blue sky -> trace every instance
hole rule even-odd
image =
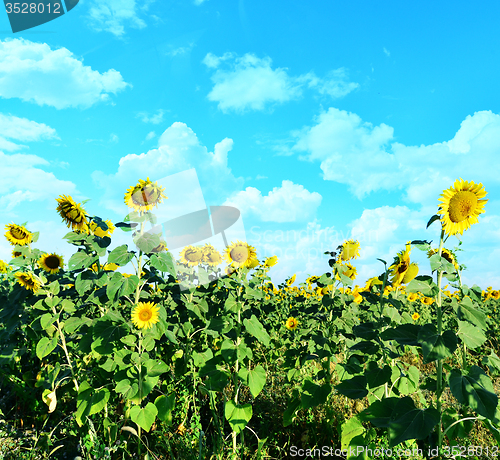
[[[479,6],[468,2],[345,2],[191,1],[83,0],[62,18],[13,35],[5,13],[0,16],[0,224],[28,222],[28,229],[42,232],[37,248],[61,253],[67,261],[74,248],[60,238],[68,231],[55,211],[55,198],[66,193],[78,201],[88,199],[87,212],[118,223],[128,211],[123,202],[124,191],[140,179],[160,180],[194,168],[207,205],[231,204],[241,210],[246,240],[256,247],[259,258],[278,254],[279,262],[270,273],[277,283],[296,272],[299,282],[309,274],[321,274],[328,270],[326,250],[332,250],[346,238],[357,238],[361,244],[361,257],[355,260],[359,284],[383,271],[377,257],[390,261],[409,239],[438,240],[438,225],[425,229],[428,219],[437,211],[438,195],[458,178],[484,183],[489,201],[479,223],[464,233],[460,262],[468,265],[463,277],[465,284],[500,287],[500,101],[498,95],[500,39],[497,32],[498,2],[486,1]],[[420,263],[421,274],[430,272],[424,254],[414,248],[411,259]],[[186,193],[176,212],[195,210],[198,205]],[[130,242],[130,235],[116,230],[113,246]],[[2,240],[0,258],[10,260],[11,247]],[[448,245],[452,250],[459,240],[450,237]],[[172,179],[171,188],[186,185]]]

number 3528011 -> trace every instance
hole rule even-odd
[[[55,14],[62,13],[61,4],[59,3],[54,4],[48,3],[47,4],[41,3],[6,3],[6,13],[18,13],[33,14],[37,13],[41,14],[46,13],[51,13]]]

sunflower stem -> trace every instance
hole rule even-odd
[[[439,415],[438,428],[438,450],[440,453],[443,440],[442,421],[441,396],[443,391],[442,384],[442,378],[443,366],[442,359],[438,359],[436,362],[437,372],[437,386],[436,397],[437,399],[436,404]],[[436,304],[437,302],[437,334],[440,336],[442,332],[442,299],[441,286],[443,273],[443,269],[438,269],[437,276],[437,284],[438,290]],[[438,253],[439,257],[441,257],[445,232],[443,227],[440,237],[440,243]]]

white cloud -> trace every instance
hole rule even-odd
[[[138,16],[138,10],[148,11],[147,10],[152,2],[136,2],[136,0],[109,0],[105,2],[93,0],[89,9],[87,17],[90,26],[97,31],[107,31],[118,37],[122,37],[125,33],[125,27],[129,26],[136,29],[141,29],[146,27],[145,21]]]
[[[268,222],[292,222],[308,220],[315,215],[317,209],[321,203],[322,198],[320,194],[316,192],[310,192],[301,185],[292,182],[288,180],[283,180],[281,187],[276,187],[265,196],[257,189],[253,187],[248,187],[243,191],[238,192],[227,200],[225,204],[237,207],[243,214],[248,213],[257,216],[261,221]]]
[[[389,50],[388,50],[384,47],[383,46],[383,51],[386,55],[386,56],[390,57],[390,53],[391,54]]]
[[[153,131],[152,131],[148,133],[146,137],[146,140],[149,140],[155,137],[156,135],[157,134]]]
[[[208,68],[216,70],[211,78],[215,85],[207,96],[209,100],[218,102],[218,108],[225,112],[233,111],[242,112],[249,110],[262,110],[274,104],[281,104],[301,97],[305,86],[315,89],[321,94],[333,97],[343,97],[359,85],[347,81],[346,72],[343,68],[330,72],[326,78],[319,78],[312,72],[296,77],[290,76],[286,68],[272,68],[270,57],[260,58],[252,54],[246,54],[240,58],[231,53],[226,53],[220,58],[209,52],[202,61]],[[229,63],[227,71],[219,67],[225,62]]]
[[[260,180],[267,179],[269,178],[266,176],[261,175],[257,175],[256,178],[256,180]]]
[[[26,146],[11,141],[15,141],[28,142],[38,141],[46,139],[59,139],[54,129],[42,123],[38,123],[27,119],[0,113],[0,150],[10,151],[14,151]]]
[[[117,173],[107,175],[100,171],[95,171],[92,176],[96,184],[104,190],[101,202],[104,207],[118,211],[123,208],[123,194],[126,189],[141,179],[148,177],[153,181],[194,167],[197,173],[208,204],[219,205],[225,200],[228,195],[241,187],[243,179],[234,177],[228,165],[228,153],[232,150],[233,141],[227,138],[216,144],[212,153],[205,146],[201,145],[196,135],[185,123],[175,122],[163,132],[158,141],[158,147],[141,154],[129,154],[120,159]]]
[[[109,101],[109,93],[115,94],[131,85],[123,81],[121,74],[113,68],[101,74],[86,66],[67,49],[63,47],[53,51],[48,44],[36,43],[23,39],[6,39],[0,42],[0,98],[18,98],[24,101],[33,102],[42,106],[47,105],[60,109],[70,107],[78,107],[87,108],[100,101]]]
[[[198,6],[205,2],[207,0],[194,0],[194,4]]]
[[[110,142],[113,143],[118,143],[119,141],[119,137],[115,133],[111,133],[110,138]]]
[[[153,115],[149,116],[147,112],[140,112],[136,115],[145,123],[159,124],[164,121],[163,120],[164,116],[164,110],[160,109]]]
[[[394,129],[383,123],[377,126],[362,121],[358,115],[333,108],[317,116],[314,125],[292,133],[296,140],[295,145],[291,148],[291,152],[306,153],[299,157],[304,160],[319,161],[325,180],[331,180],[348,185],[351,192],[359,198],[380,190],[394,190],[401,189],[405,191],[405,198],[411,202],[428,206],[446,188],[453,184],[456,178],[461,177],[465,180],[474,180],[498,184],[500,179],[497,169],[491,167],[497,160],[500,149],[500,116],[489,111],[479,112],[466,118],[454,138],[450,141],[430,145],[408,146],[393,141],[394,137]]]

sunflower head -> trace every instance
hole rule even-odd
[[[159,306],[151,302],[139,302],[137,306],[133,309],[132,314],[132,321],[135,326],[140,329],[144,328],[147,329],[151,327],[159,321]]]
[[[420,317],[420,315],[416,312],[412,315],[412,319],[415,321],[417,321]]]
[[[50,254],[46,253],[38,260],[38,265],[47,272],[53,274],[57,273],[64,265],[62,256],[60,256],[54,253]]]
[[[114,224],[109,220],[104,221],[104,222],[108,228],[104,230],[100,227],[96,221],[92,220],[89,224],[87,224],[82,228],[82,232],[86,233],[90,233],[101,238],[108,237],[114,232],[115,228]]]
[[[162,202],[164,198],[168,198],[163,194],[165,188],[157,185],[157,182],[151,182],[148,176],[147,180],[140,180],[136,185],[129,188],[125,194],[124,200],[127,206],[136,210],[137,211],[148,211],[157,206]]]
[[[408,301],[412,302],[418,299],[418,294],[416,293],[410,293],[407,298],[408,300]]]
[[[340,256],[341,261],[347,261],[360,256],[359,252],[360,244],[358,241],[352,240],[347,240],[343,243],[342,248],[342,250]]]
[[[18,245],[23,246],[31,243],[33,238],[33,234],[27,230],[24,226],[17,225],[12,223],[5,226],[6,231],[5,236],[9,242],[13,245]]]
[[[286,322],[285,324],[286,328],[290,330],[294,330],[297,329],[299,323],[297,319],[293,317],[289,317]]]
[[[220,265],[222,262],[222,257],[220,253],[210,244],[207,243],[203,248],[202,253],[203,251],[202,259],[203,263],[207,264],[214,267]]]
[[[234,265],[238,268],[244,266],[248,268],[253,264],[253,260],[256,259],[256,253],[255,248],[249,245],[248,243],[240,241],[235,242],[237,243],[231,243],[231,245],[226,248],[224,252],[224,257],[227,262]]]
[[[199,265],[203,259],[203,249],[198,247],[190,246],[185,246],[181,252],[179,258],[180,258],[180,262],[191,267]]]
[[[61,195],[55,200],[59,203],[56,209],[68,227],[75,231],[84,232],[88,227],[88,216],[81,204],[75,203],[71,196]]]
[[[430,297],[424,296],[422,300],[422,304],[423,303],[426,305],[432,305],[434,303],[434,299]]]
[[[456,258],[454,254],[449,250],[443,247],[442,250],[441,257],[443,258],[450,263],[452,263],[456,270],[459,270],[459,266],[456,260]],[[427,254],[429,258],[434,254],[438,254],[438,250],[436,249],[430,249]]]
[[[296,278],[296,274],[293,275],[293,276],[286,281],[286,285],[289,286],[290,286],[294,283]]]
[[[450,235],[461,234],[473,224],[478,222],[478,215],[485,212],[484,208],[485,204],[488,200],[483,200],[487,193],[481,183],[476,184],[472,181],[463,181],[461,178],[455,181],[454,185],[448,189],[444,190],[439,200],[441,202],[437,214],[441,214],[441,220],[443,228],[446,234]]]
[[[151,250],[152,253],[158,253],[168,251],[168,249],[165,242],[161,240],[159,245]]]
[[[31,290],[35,293],[40,287],[40,283],[34,276],[31,272],[19,272],[14,274],[14,275],[17,279],[18,283],[25,287],[26,289]]]
[[[8,264],[2,260],[0,258],[0,273],[4,273],[4,274],[9,272],[10,270],[10,268]]]
[[[403,277],[402,281],[400,281],[404,284],[406,284],[413,280],[418,274],[419,270],[418,265],[417,263],[411,263]]]
[[[407,242],[405,250],[401,251],[395,258],[394,263],[389,267],[392,278],[390,281],[394,287],[398,286],[402,283],[405,276],[410,266],[410,260],[409,256],[411,251],[411,243]]]
[[[266,258],[264,265],[266,267],[271,267],[277,264],[278,260],[278,258],[275,254],[274,256]]]

